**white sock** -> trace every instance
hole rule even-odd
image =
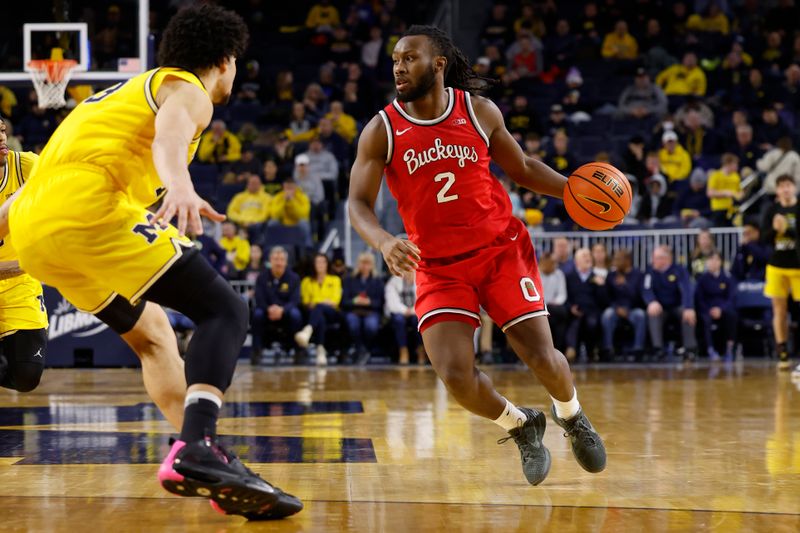
[[[216,395],[210,392],[202,391],[196,391],[186,394],[184,405],[185,407],[202,399],[210,401],[216,404],[218,408],[221,408],[222,400]]]
[[[495,423],[507,431],[522,426],[527,419],[527,416],[519,409],[506,399],[506,404],[505,408],[499,417],[493,421]]]
[[[564,420],[567,420],[575,416],[580,411],[580,405],[577,398],[577,393],[575,389],[573,389],[573,395],[571,399],[566,402],[559,401],[551,396],[558,417]]]

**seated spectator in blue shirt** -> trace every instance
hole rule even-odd
[[[683,225],[687,227],[700,227],[708,225],[708,220],[711,216],[710,202],[706,190],[707,177],[704,171],[700,169],[696,169],[689,179],[689,186],[682,189],[679,193],[676,200],[673,205],[673,214],[680,219]]]
[[[571,321],[566,332],[566,356],[569,361],[574,360],[581,343],[585,344],[587,353],[591,354],[596,346],[599,335],[600,317],[605,305],[606,297],[604,283],[602,279],[593,272],[591,252],[588,248],[581,248],[576,251],[574,256],[575,270],[566,275],[568,301],[571,317]]]
[[[705,336],[709,359],[716,362],[721,358],[713,343],[712,326],[716,325],[719,334],[724,342],[724,356],[725,362],[733,362],[733,348],[735,343],[737,318],[734,301],[736,290],[736,286],[734,280],[722,270],[722,259],[720,254],[716,251],[711,254],[706,263],[707,271],[698,277],[695,295],[698,313]]]
[[[770,248],[760,241],[760,229],[756,223],[752,222],[746,222],[743,227],[741,243],[738,249],[731,268],[731,274],[738,281],[764,281],[767,263],[771,254]]]
[[[687,360],[693,358],[697,349],[695,334],[696,317],[693,298],[693,290],[688,272],[684,267],[673,263],[672,250],[664,244],[653,251],[652,262],[644,278],[642,295],[646,306],[651,341],[655,352],[656,360],[664,356],[664,328],[669,323],[680,324],[684,356]]]
[[[576,267],[572,258],[572,249],[570,241],[563,237],[559,237],[553,240],[553,248],[552,255],[559,269],[566,275],[573,271]]]
[[[603,346],[607,358],[613,358],[614,350],[614,335],[620,320],[628,321],[634,329],[633,354],[638,360],[643,355],[646,329],[646,319],[642,304],[641,288],[642,280],[642,272],[633,267],[631,251],[624,249],[620,249],[615,252],[613,259],[613,268],[606,279],[605,284],[609,302],[609,307],[602,313],[603,339]]]
[[[257,365],[260,361],[263,346],[279,340],[285,342],[293,338],[295,333],[303,326],[302,314],[299,308],[300,300],[300,278],[296,273],[288,269],[288,252],[282,247],[276,246],[271,249],[269,257],[269,268],[258,276],[255,287],[255,305],[252,324],[253,343],[250,362]]]
[[[410,348],[416,349],[417,364],[424,364],[426,357],[421,338],[417,329],[418,320],[415,313],[416,293],[416,287],[413,274],[404,277],[394,276],[390,278],[385,287],[385,313],[389,318],[398,348],[398,363],[405,365],[410,362]],[[409,339],[409,331],[413,332]]]
[[[365,364],[375,348],[375,341],[380,327],[381,313],[383,309],[384,287],[382,280],[375,275],[375,258],[369,251],[361,253],[358,257],[356,270],[353,275],[344,279],[341,308],[344,312],[349,333],[354,345],[351,349],[350,355],[358,354],[358,364]]]

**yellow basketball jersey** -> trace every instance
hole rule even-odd
[[[10,197],[24,184],[26,179],[31,175],[31,170],[39,155],[32,152],[21,152],[9,151],[3,172],[2,181],[0,181],[0,205],[6,201]],[[10,235],[7,235],[0,243],[0,261],[12,261],[17,259],[17,254],[12,244]]]
[[[96,166],[113,179],[116,186],[136,203],[145,207],[154,204],[165,190],[153,164],[151,148],[155,133],[155,116],[158,109],[155,97],[160,86],[169,77],[180,78],[199,87],[207,94],[205,87],[195,74],[176,68],[158,68],[134,77],[125,82],[114,85],[86,99],[75,108],[58,127],[44,148],[34,173],[34,181],[39,168],[51,169],[64,165],[77,164]],[[187,156],[188,162],[194,157],[199,141],[199,135],[191,143]]]

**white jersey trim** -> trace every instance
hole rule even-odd
[[[448,105],[444,112],[441,116],[434,119],[428,120],[417,119],[409,115],[399,104],[397,99],[393,100],[392,104],[393,106],[403,118],[412,123],[417,125],[428,126],[437,124],[447,118],[452,111],[455,105],[455,99],[452,87],[447,87],[446,90],[449,96],[449,100]]]
[[[468,91],[464,91],[466,101],[466,105],[469,115],[474,127],[485,142],[488,147],[490,142],[488,137],[483,129],[480,124],[474,111],[472,106],[470,93]]]
[[[386,164],[388,165],[392,158],[394,146],[393,145],[393,134],[391,125],[387,115],[384,110],[380,110],[379,114],[383,121],[386,131],[387,135],[388,147],[387,151]]]
[[[9,157],[7,155],[6,163],[4,166],[4,172],[2,182],[0,182],[0,191],[4,190],[7,184],[9,176],[9,160],[8,162]],[[8,153],[10,157],[13,152],[10,149]]]
[[[424,323],[424,321],[433,316],[444,313],[457,314],[468,316],[473,318],[480,322],[480,316],[476,313],[468,311],[463,309],[455,308],[440,308],[428,312],[421,317],[418,324],[418,331]]]
[[[549,312],[546,308],[543,310],[534,312],[523,315],[514,319],[503,325],[501,329],[504,333],[511,327],[519,323],[529,319],[541,316],[549,316]]]

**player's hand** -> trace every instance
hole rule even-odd
[[[421,260],[419,248],[412,242],[408,240],[392,237],[381,243],[380,250],[389,269],[392,274],[398,276],[402,276],[408,273],[412,273],[417,269],[419,260]]]
[[[165,196],[162,204],[155,217],[163,224],[168,224],[177,214],[177,228],[181,236],[185,235],[187,229],[196,236],[204,233],[201,219],[201,215],[215,222],[221,222],[225,220],[225,215],[219,213],[197,194],[191,186],[176,185],[169,188]]]

